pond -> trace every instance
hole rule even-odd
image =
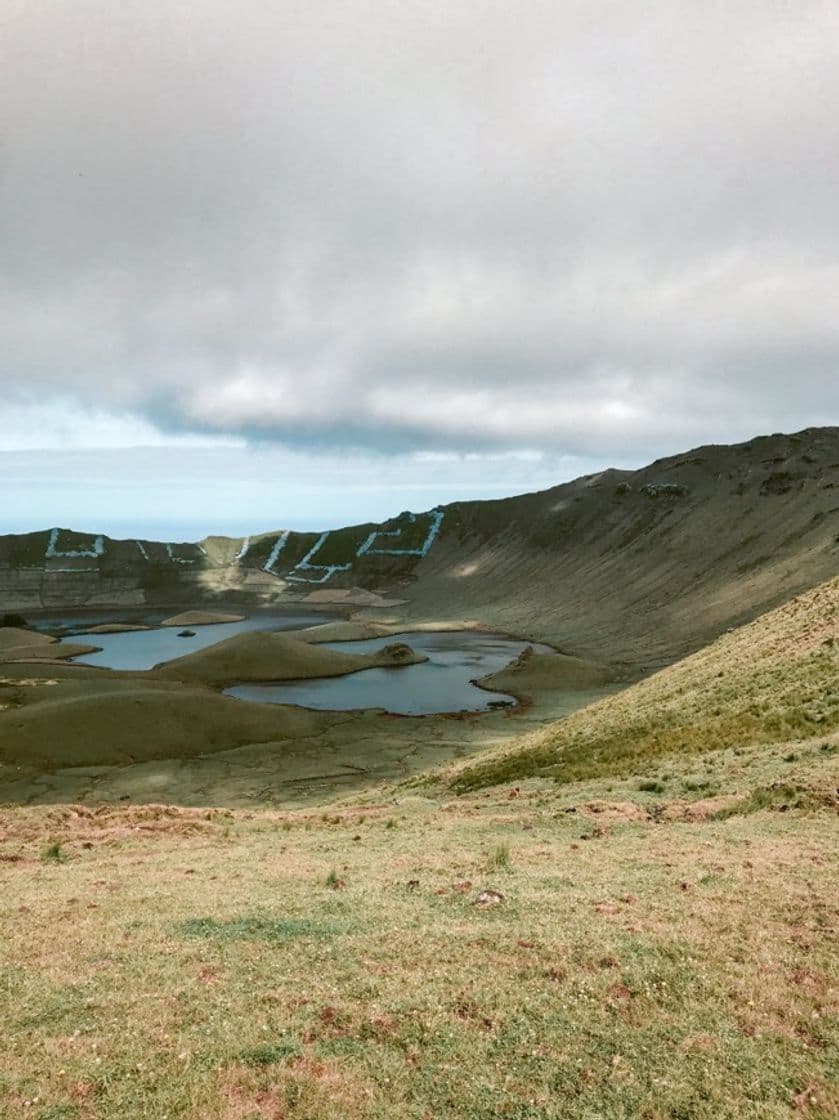
[[[64,617],[62,624],[72,629],[72,640],[100,647],[98,652],[84,655],[73,660],[84,664],[122,670],[147,670],[158,664],[196,651],[243,632],[258,630],[278,631],[299,629],[334,620],[334,616],[312,612],[277,614],[259,612],[240,622],[185,627],[195,633],[189,637],[178,636],[184,627],[167,627],[110,634],[88,633]],[[166,614],[156,618],[144,617],[143,623],[156,625]],[[112,611],[110,616],[97,621],[113,621],[114,616]],[[83,624],[92,625],[88,617]]]
[[[395,642],[404,642],[430,659],[423,664],[389,669],[370,669],[340,677],[262,684],[239,684],[227,690],[227,694],[245,700],[292,705],[323,710],[383,709],[394,714],[414,715],[466,711],[477,712],[516,702],[512,696],[479,688],[472,682],[503,668],[530,644],[538,652],[554,652],[549,646],[478,631],[435,632],[416,631],[362,641],[324,643],[329,648],[361,655]],[[257,630],[282,631],[299,629],[334,620],[334,615],[311,611],[287,612],[260,611],[240,622],[188,627],[195,636],[179,637],[181,627],[158,627],[167,611],[138,612],[132,620],[158,628],[111,634],[90,634],[88,628],[93,624],[116,621],[115,611],[74,612],[37,619],[38,629],[66,632],[68,639],[98,646],[98,651],[73,659],[80,663],[119,670],[143,670],[206,647],[240,633]]]
[[[413,715],[465,711],[484,711],[496,706],[515,702],[511,696],[478,688],[473,681],[503,668],[529,645],[537,652],[554,653],[550,646],[474,631],[453,632],[411,632],[365,641],[328,643],[329,648],[354,653],[367,653],[395,642],[404,642],[430,659],[425,663],[407,667],[364,670],[347,676],[270,684],[241,684],[226,690],[227,694],[244,700],[295,705],[322,710],[351,710],[378,708],[397,714]]]

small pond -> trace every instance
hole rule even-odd
[[[511,696],[478,688],[473,681],[503,668],[529,645],[537,652],[553,653],[552,647],[475,631],[444,632],[411,632],[365,641],[328,643],[329,648],[359,654],[373,651],[395,642],[404,642],[430,659],[425,663],[407,667],[365,670],[344,676],[273,684],[242,684],[226,690],[228,694],[244,700],[295,705],[322,710],[350,710],[378,708],[397,714],[413,715],[465,711],[483,711],[505,702],[515,702]]]
[[[71,640],[99,647],[99,652],[87,654],[73,660],[84,664],[122,670],[147,670],[158,664],[196,651],[243,632],[258,630],[274,631],[299,629],[334,620],[334,616],[312,612],[302,612],[293,614],[256,613],[240,622],[185,627],[194,632],[194,636],[186,637],[179,636],[184,627],[167,627],[110,634],[90,633],[73,627]],[[166,614],[154,619],[144,618],[144,623],[156,625]],[[113,612],[101,621],[114,621]],[[91,624],[88,618],[85,625]]]

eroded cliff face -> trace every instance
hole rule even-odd
[[[23,613],[39,609],[218,602],[267,603],[285,599],[340,602],[357,609],[399,606],[400,622],[470,620],[557,644],[583,656],[651,665],[685,654],[720,633],[839,573],[839,427],[757,438],[741,445],[705,447],[658,461],[638,471],[605,471],[541,492],[498,501],[464,502],[419,514],[405,513],[380,525],[359,525],[319,534],[282,531],[238,540],[216,537],[190,544],[112,539],[56,529],[0,540],[0,610]]]

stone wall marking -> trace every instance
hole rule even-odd
[[[427,515],[407,514],[408,520],[415,524],[422,515],[430,518],[427,534],[422,544],[417,548],[376,547],[376,542],[388,538],[397,540],[404,534],[402,529],[387,530],[379,529],[372,531],[356,550],[354,559],[367,555],[422,557],[427,555],[439,532],[444,517],[442,509],[434,509]],[[313,562],[331,535],[331,531],[324,531],[303,558],[295,564],[285,578],[291,581],[316,584],[326,583],[335,573],[349,571],[354,562],[322,564]],[[91,535],[90,548],[61,548],[60,543],[61,529],[53,528],[50,533],[45,555],[46,560],[87,558],[99,559],[105,551],[105,535]],[[179,554],[179,550],[184,547],[193,548],[203,556],[207,556],[206,549],[201,544],[187,545],[167,542],[162,545],[170,563],[181,565],[194,565],[199,557]],[[291,530],[283,530],[277,537],[262,570],[270,574],[278,576],[275,567],[291,535]],[[250,550],[252,539],[249,535],[243,539],[234,559],[237,563],[243,561]],[[143,541],[134,540],[137,550],[146,562],[152,561]],[[69,571],[96,571],[95,567],[83,569],[65,569]]]
[[[443,510],[438,508],[430,511],[431,522],[424,543],[418,548],[411,549],[403,548],[373,548],[375,541],[381,537],[398,538],[402,536],[402,529],[397,529],[389,531],[378,530],[371,532],[358,549],[356,555],[360,557],[366,555],[410,556],[423,557],[427,555],[439,532],[444,516]],[[407,516],[412,523],[416,522],[419,515],[411,513]]]
[[[103,535],[94,536],[92,547],[88,549],[59,549],[58,542],[60,531],[57,527],[51,530],[45,555],[45,559],[66,558],[100,558],[104,551],[104,539]]]
[[[310,561],[323,546],[330,535],[329,531],[322,533],[314,545],[287,577],[290,581],[320,584],[328,581],[336,572],[349,570],[353,563],[325,565],[311,564]],[[324,574],[319,578],[314,578],[293,574],[300,571],[319,571]]]
[[[54,566],[44,570],[44,578],[46,579],[57,574],[68,574],[77,575],[83,573],[94,573],[98,575],[99,571],[98,567],[89,567],[55,568]]]
[[[290,534],[290,530],[286,530],[278,537],[266,562],[262,569],[270,574],[278,574],[274,572],[274,565],[287,542]]]

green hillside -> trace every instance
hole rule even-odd
[[[839,581],[836,577],[645,680],[507,748],[466,764],[451,774],[450,786],[460,791],[540,775],[562,782],[639,773],[659,763],[663,756],[704,753],[728,747],[812,738],[839,729]]]

